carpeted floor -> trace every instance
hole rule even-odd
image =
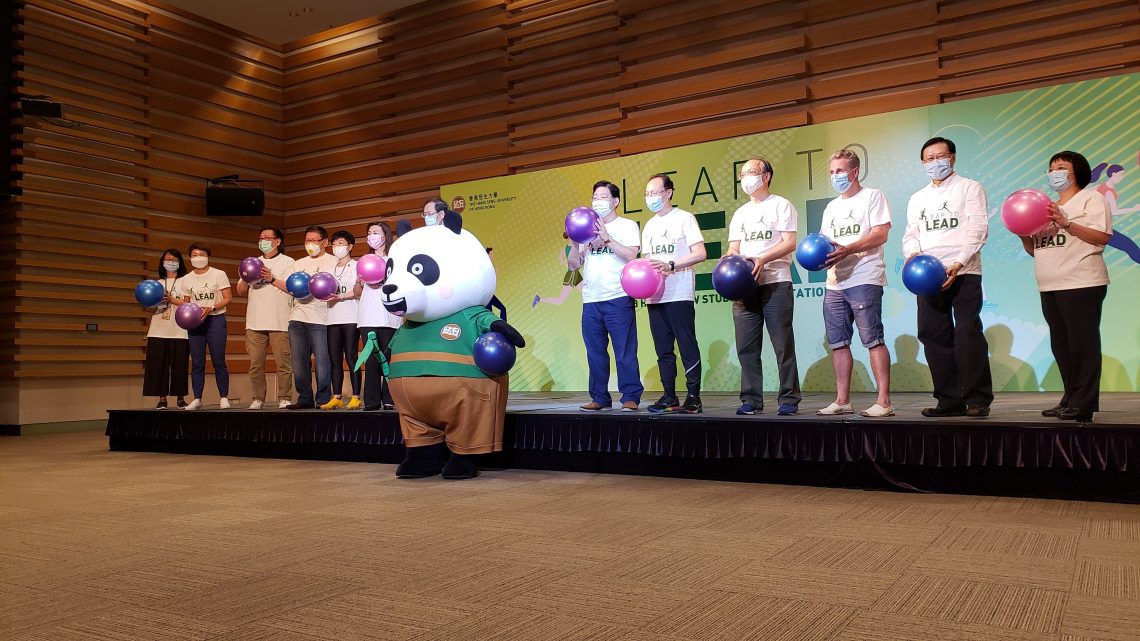
[[[0,438],[0,638],[49,640],[457,640],[621,641],[727,639],[1061,641],[1140,640],[1140,506],[945,495],[916,495],[819,488],[527,471],[491,472],[469,482],[396,481],[392,465],[110,453],[100,433],[84,432]]]

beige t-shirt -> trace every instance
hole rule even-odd
[[[186,330],[177,325],[174,315],[174,307],[163,301],[153,308],[153,312],[148,329],[147,338],[187,339],[188,335]],[[171,292],[176,279],[171,277],[157,280],[164,285],[164,291]]]
[[[290,320],[319,325],[328,325],[328,305],[326,301],[322,301],[311,296],[304,299],[294,299]],[[333,273],[337,263],[335,256],[323,252],[314,258],[306,256],[296,260],[294,264],[294,272],[303,271],[311,276],[319,272],[326,272]]]
[[[287,331],[292,305],[292,296],[269,283],[259,281],[249,285],[246,318],[246,329],[257,331]],[[295,261],[290,257],[280,253],[271,258],[260,258],[276,279],[284,280],[295,271],[294,267]]]
[[[1103,257],[1104,246],[1089,244],[1069,232],[1051,225],[1042,232],[1032,237],[1034,248],[1035,269],[1039,290],[1043,292],[1075,289],[1109,284],[1108,270]],[[1085,188],[1059,208],[1072,223],[1110,234],[1112,233],[1111,212],[1107,200],[1094,189]]]
[[[758,203],[750,200],[737,209],[730,220],[728,241],[739,241],[739,253],[746,258],[758,256],[781,242],[784,232],[797,233],[798,214],[793,204],[785,198],[771,193],[766,199]],[[761,272],[761,283],[791,282],[790,253],[774,259],[765,264]]]
[[[195,303],[202,307],[214,307],[210,314],[211,316],[225,314],[225,308],[217,309],[216,306],[221,302],[221,292],[231,286],[229,278],[222,270],[212,267],[208,267],[202,275],[192,271],[175,281],[170,296],[175,299],[182,299],[189,296],[190,302]]]

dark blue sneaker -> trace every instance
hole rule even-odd
[[[798,415],[798,406],[789,403],[785,403],[780,405],[777,414],[781,416],[791,416]]]
[[[762,407],[760,408],[755,407],[749,403],[743,403],[736,411],[736,415],[753,415],[759,413],[763,411]]]

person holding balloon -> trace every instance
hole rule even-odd
[[[181,252],[171,247],[162,253],[158,270],[159,280],[143,282],[151,286],[146,293],[149,298],[144,298],[136,293],[141,303],[152,303],[145,306],[153,312],[148,327],[143,383],[143,396],[159,396],[155,409],[167,409],[169,395],[177,396],[177,407],[183,408],[187,405],[184,398],[188,390],[188,332],[177,324],[173,315],[174,305],[170,294],[176,281],[187,273]]]
[[[206,352],[208,347],[211,361],[215,371],[215,380],[220,398],[219,409],[228,409],[229,373],[226,363],[225,352],[228,332],[226,323],[225,308],[232,300],[231,285],[228,277],[222,270],[209,266],[209,260],[212,253],[210,247],[202,243],[193,243],[189,249],[192,270],[174,282],[171,300],[182,300],[179,306],[188,309],[200,308],[198,322],[182,322],[188,330],[189,350],[192,362],[191,383],[194,399],[183,409],[198,410],[202,407],[202,397],[204,389]]]
[[[634,300],[624,291],[621,281],[622,270],[627,263],[636,258],[640,247],[639,228],[634,220],[617,216],[621,190],[613,183],[603,180],[594,183],[591,209],[595,215],[581,237],[573,227],[566,230],[574,233],[567,259],[568,269],[575,271],[581,269],[583,279],[582,334],[586,349],[590,401],[580,406],[580,410],[590,412],[611,410],[612,402],[609,387],[610,367],[608,345],[612,341],[623,412],[637,412],[643,391],[637,357],[638,347]]]
[[[239,268],[239,278],[236,284],[236,295],[248,298],[246,313],[245,347],[250,360],[249,369],[252,397],[249,409],[257,410],[263,407],[267,392],[265,366],[268,349],[272,348],[277,367],[276,384],[279,408],[284,408],[291,404],[294,386],[288,328],[292,300],[286,287],[286,279],[294,270],[294,259],[282,253],[284,234],[279,228],[265,227],[259,231],[258,247],[262,257],[243,260]]]
[[[329,401],[331,397],[331,362],[328,351],[328,303],[310,292],[308,284],[319,273],[331,274],[336,267],[337,259],[326,252],[328,241],[328,232],[322,226],[314,225],[306,228],[304,239],[306,256],[295,261],[295,272],[289,277],[287,285],[294,296],[288,327],[292,357],[292,367],[297,395],[296,402],[286,407],[291,410],[312,409]],[[313,370],[314,366],[316,370],[316,391],[313,387]]]
[[[357,358],[357,346],[360,338],[358,326],[359,317],[358,298],[355,288],[357,281],[357,261],[350,255],[356,239],[348,230],[339,230],[332,235],[332,252],[337,261],[332,273],[337,281],[335,294],[328,302],[328,324],[327,329],[328,349],[331,361],[332,398],[319,408],[327,410],[342,407],[352,410],[364,407],[360,398],[361,374],[354,368]],[[351,399],[346,405],[341,399],[344,375],[343,362],[347,362],[352,393]]]
[[[904,255],[908,262],[904,269],[904,282],[917,265],[911,260],[921,254],[937,259],[945,270],[936,269],[926,278],[929,289],[917,295],[917,334],[923,346],[932,377],[936,406],[920,411],[925,417],[963,416],[988,417],[993,397],[988,346],[983,331],[980,315],[983,301],[981,251],[988,237],[988,213],[986,197],[982,184],[955,173],[956,145],[946,138],[935,137],[925,141],[920,150],[920,160],[930,182],[910,197],[907,209],[907,224],[902,243]]]
[[[650,413],[699,413],[704,410],[700,397],[701,373],[701,358],[695,331],[695,279],[692,267],[704,261],[707,256],[702,233],[693,214],[672,205],[673,183],[668,174],[656,174],[648,181],[645,192],[646,207],[655,214],[642,229],[642,253],[652,267],[665,277],[661,289],[646,299],[650,327],[656,353],[664,394],[658,401],[647,408]],[[676,364],[675,345],[679,348],[685,371],[687,397],[682,405],[676,394]]]
[[[366,341],[371,333],[377,337],[377,345],[386,359],[391,360],[390,344],[393,336],[402,323],[402,318],[388,312],[381,303],[382,295],[381,287],[387,275],[387,250],[393,240],[388,222],[374,221],[366,224],[366,239],[371,252],[357,260],[357,281],[354,290],[358,298],[358,332]],[[383,377],[379,360],[368,357],[364,365],[363,395],[364,411],[389,410],[394,409],[391,393]]]
[[[1063,151],[1050,158],[1047,177],[1050,187],[1059,194],[1057,201],[1039,205],[1036,212],[1026,210],[1026,215],[1042,219],[1041,230],[1027,235],[1022,227],[1010,228],[1020,235],[1025,251],[1033,256],[1043,315],[1050,330],[1050,343],[1064,386],[1063,396],[1056,406],[1043,411],[1042,415],[1067,420],[1090,421],[1098,410],[1102,356],[1100,330],[1101,313],[1110,277],[1102,254],[1112,234],[1112,214],[1108,201],[1094,189],[1087,188],[1091,180],[1091,168],[1086,158],[1077,152]],[[1007,219],[1003,206],[1003,220]]]
[[[758,286],[749,288],[749,293],[734,301],[732,309],[738,357],[741,368],[741,405],[735,412],[739,415],[750,415],[763,411],[763,379],[761,359],[761,341],[766,324],[779,371],[778,416],[797,415],[801,397],[793,328],[793,295],[789,255],[796,249],[798,213],[790,201],[769,191],[775,170],[767,159],[757,157],[749,160],[740,169],[740,186],[750,199],[732,215],[729,227],[729,255],[740,255],[752,262],[751,277]]]
[[[858,330],[861,343],[868,350],[877,390],[877,402],[859,414],[868,417],[887,417],[895,415],[889,395],[890,355],[885,343],[882,319],[882,298],[886,280],[883,250],[891,225],[891,217],[887,200],[881,190],[862,187],[859,181],[860,159],[854,152],[845,149],[834,152],[829,161],[829,175],[832,186],[839,196],[828,203],[823,214],[820,233],[833,244],[822,266],[828,269],[823,307],[826,338],[831,351],[837,389],[836,400],[816,413],[820,415],[853,414],[849,393],[853,359],[850,346],[853,335],[852,321]]]

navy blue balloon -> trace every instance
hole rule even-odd
[[[724,298],[735,301],[745,298],[756,290],[758,285],[753,275],[754,262],[739,255],[729,255],[721,258],[717,263],[712,273],[712,281],[715,291]]]
[[[136,286],[134,294],[137,301],[144,307],[154,307],[161,303],[165,294],[163,284],[156,280],[151,279],[142,281]]]
[[[907,289],[917,295],[929,296],[938,294],[947,277],[947,273],[941,261],[931,255],[923,254],[917,254],[907,261],[902,271],[903,282]]]
[[[483,334],[476,340],[473,350],[473,355],[476,366],[489,376],[498,376],[504,374],[514,365],[516,358],[516,348],[504,335],[498,332],[488,332]]]
[[[834,244],[826,237],[818,233],[808,233],[795,250],[797,262],[804,268],[810,271],[818,271],[824,269],[828,254],[834,251]]]
[[[311,295],[309,289],[310,275],[302,271],[291,274],[286,280],[286,288],[288,292],[298,299],[302,299],[307,298]]]

